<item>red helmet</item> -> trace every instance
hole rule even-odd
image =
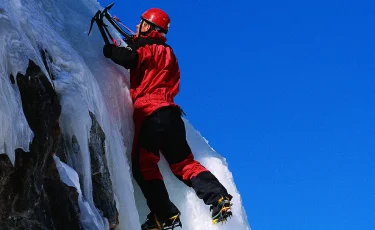
[[[168,32],[170,21],[170,19],[166,12],[163,11],[163,10],[156,8],[151,8],[142,14],[141,19],[142,19],[152,24],[161,29],[161,32],[166,33]]]

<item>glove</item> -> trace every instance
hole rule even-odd
[[[123,39],[128,45],[134,43],[134,40],[136,36],[134,35],[130,35],[128,36]]]
[[[106,58],[110,58],[112,55],[112,51],[114,47],[117,47],[113,44],[107,44],[105,45],[104,45],[103,49],[103,53]]]

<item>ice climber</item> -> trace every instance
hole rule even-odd
[[[196,161],[186,139],[186,133],[180,106],[174,103],[174,98],[179,91],[180,73],[177,59],[171,47],[166,44],[166,36],[169,28],[170,18],[162,9],[152,8],[142,14],[140,22],[137,26],[137,35],[129,42],[127,47],[118,47],[114,45],[105,45],[103,49],[104,55],[116,63],[130,70],[130,91],[134,106],[134,115],[135,133],[132,151],[132,166],[133,174],[142,191],[151,212],[142,226],[142,230],[159,229],[172,229],[177,226],[181,226],[179,209],[171,201],[158,166],[160,158],[159,151],[164,155],[174,175],[188,186],[193,188],[199,198],[203,200],[205,204],[211,206],[213,224],[226,221],[228,217],[232,215],[230,207],[232,197],[214,175],[197,161]]]

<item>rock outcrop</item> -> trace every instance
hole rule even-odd
[[[80,148],[74,136],[70,146],[64,141],[58,121],[61,113],[61,108],[58,96],[49,80],[40,67],[30,60],[25,76],[19,73],[16,77],[10,75],[10,81],[19,87],[23,111],[30,127],[34,134],[34,138],[30,144],[30,151],[26,152],[21,149],[14,150],[16,156],[14,166],[6,155],[0,153],[0,229],[82,229],[78,199],[79,194],[76,189],[65,184],[61,180],[52,155],[56,154],[64,162],[68,164],[71,154],[80,154]],[[92,123],[90,134],[89,147],[90,153],[94,204],[103,217],[107,218],[112,229],[118,225],[118,214],[111,181],[106,159],[105,146],[105,135],[94,115],[90,112]],[[48,64],[53,60],[44,50],[42,56],[46,69],[53,80]]]

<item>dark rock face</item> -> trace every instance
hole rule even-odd
[[[117,212],[112,185],[105,155],[105,135],[102,129],[99,125],[94,115],[90,111],[90,115],[92,120],[92,126],[90,132],[90,139],[89,146],[91,161],[92,180],[93,188],[93,192],[94,202],[97,208],[101,210],[103,214],[103,216],[107,218],[111,227],[118,225]]]
[[[92,122],[90,133],[89,147],[91,166],[93,196],[94,204],[101,214],[104,217],[108,219],[110,227],[113,228],[119,224],[118,217],[118,212],[116,208],[116,204],[114,197],[113,188],[107,163],[105,152],[105,134],[96,119],[93,113],[89,112]],[[75,159],[71,159],[81,154],[81,149],[76,137],[73,134],[71,142],[65,141],[63,136],[61,143],[58,147],[56,154],[60,159],[62,161],[68,164]]]
[[[79,221],[79,217],[80,213],[78,201],[78,193],[76,189],[68,186],[61,181],[57,171],[55,163],[52,157],[49,157],[47,163],[48,167],[47,171],[45,175],[44,184],[44,189],[47,196],[46,202],[50,208],[50,213],[53,220],[54,225],[55,229],[71,229],[76,230],[81,229],[81,225]]]
[[[30,61],[25,75],[19,74],[15,77],[20,91],[23,109],[27,122],[34,133],[34,137],[30,146],[30,152],[25,152],[20,149],[15,150],[16,156],[15,165],[13,166],[6,155],[0,155],[0,229],[80,229],[79,216],[79,212],[77,200],[77,192],[73,190],[61,182],[56,167],[53,168],[54,162],[52,155],[58,145],[60,134],[60,129],[58,124],[61,108],[57,96],[50,83],[39,67],[34,62]],[[69,213],[63,213],[62,210],[69,210]]]
[[[25,76],[19,73],[16,77],[10,75],[10,80],[14,85],[17,81],[20,92],[24,114],[29,125],[34,134],[34,138],[30,144],[30,152],[25,152],[21,149],[15,149],[15,164],[12,165],[7,155],[0,153],[0,229],[8,229],[12,230],[25,229],[37,230],[44,229],[67,229],[74,230],[83,229],[80,220],[80,212],[78,202],[78,194],[75,188],[67,186],[61,180],[53,158],[54,153],[65,163],[70,164],[73,158],[80,154],[80,147],[74,135],[70,144],[64,140],[58,121],[61,112],[61,108],[58,97],[51,83],[38,66],[30,60]],[[90,132],[89,148],[91,161],[93,196],[95,205],[102,215],[108,219],[111,228],[115,228],[118,224],[118,214],[105,153],[105,134],[96,119],[94,114],[90,112],[90,116],[92,120],[92,126]],[[47,71],[51,75],[49,64],[54,60],[43,50],[41,54]]]

